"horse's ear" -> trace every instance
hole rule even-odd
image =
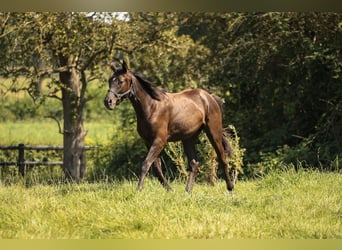
[[[125,73],[126,72],[128,71],[128,67],[126,62],[124,60],[122,63],[122,69]]]
[[[117,63],[115,59],[113,59],[110,64],[110,67],[113,71],[114,72],[118,71],[117,70]]]
[[[122,70],[127,71],[128,68],[126,63],[125,62],[121,63],[121,61],[117,58],[114,57],[111,62],[110,64],[110,68],[115,72],[119,70]],[[125,67],[127,68],[124,68]]]

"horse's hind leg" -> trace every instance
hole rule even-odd
[[[168,183],[162,172],[161,160],[162,159],[158,158],[154,161],[154,172],[157,177],[159,181],[163,186],[166,190],[171,191],[173,190]]]
[[[229,170],[228,162],[226,161],[226,157],[223,145],[223,136],[222,125],[218,124],[208,123],[205,129],[206,134],[215,150],[218,157],[219,162],[222,167],[224,167],[225,177],[226,184],[228,191],[233,191],[234,187],[234,185],[231,180]]]
[[[191,138],[183,141],[184,151],[187,157],[188,161],[188,165],[189,175],[187,184],[186,188],[186,192],[191,193],[193,186],[195,182],[196,177],[198,173],[198,167],[199,163],[198,163],[196,155],[195,142],[195,138]]]

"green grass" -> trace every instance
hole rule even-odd
[[[40,120],[28,120],[12,122],[4,122],[0,123],[0,145],[16,145],[20,143],[31,145],[63,145],[63,136],[59,132],[57,123],[49,119],[44,119]],[[104,122],[97,122],[93,121],[88,123],[86,122],[84,126],[88,133],[86,139],[86,145],[101,143],[110,140],[114,132],[115,127],[112,122],[108,121]]]
[[[221,239],[231,238],[240,239],[304,239],[319,238],[342,239],[342,203],[341,199],[342,189],[342,176],[336,173],[324,173],[287,170],[281,173],[274,172],[257,181],[238,182],[234,198],[227,194],[224,183],[220,182],[214,187],[203,184],[196,184],[192,194],[184,193],[185,183],[173,182],[174,192],[167,192],[153,179],[147,179],[142,193],[136,191],[137,183],[128,181],[108,183],[108,182],[73,184],[33,185],[28,187],[19,183],[11,185],[0,185],[0,238],[39,239],[78,238],[102,239],[106,238],[135,239],[165,238],[184,239],[206,239],[210,238]]]
[[[171,186],[176,190],[171,193],[166,192],[155,179],[147,179],[142,194],[136,191],[137,181],[85,183],[77,184],[62,184],[52,176],[49,169],[36,169],[37,174],[28,174],[25,183],[17,180],[17,176],[9,170],[0,177],[0,238],[33,239],[87,238],[96,239],[118,238],[131,239],[171,238],[176,239],[231,239],[314,239],[319,238],[342,239],[342,178],[340,173],[323,173],[301,170],[296,172],[291,169],[284,172],[273,172],[256,181],[239,182],[236,187],[236,193],[234,198],[227,194],[224,183],[220,181],[216,187],[198,183],[191,195],[184,193],[185,183],[176,180]],[[62,137],[55,122],[47,119],[36,121],[0,122],[0,143],[5,145],[23,143],[33,145],[62,145]],[[88,132],[85,144],[90,145],[108,142],[116,131],[114,121],[85,123],[85,128]]]

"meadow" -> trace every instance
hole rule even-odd
[[[0,238],[21,239],[233,239],[342,239],[342,202],[341,198],[342,188],[342,179],[340,174],[288,169],[284,171],[276,171],[258,180],[242,182],[238,182],[234,197],[227,193],[223,182],[219,181],[215,187],[204,184],[195,185],[193,193],[188,195],[184,190],[185,183],[178,181],[171,182],[175,192],[166,192],[155,179],[148,178],[142,192],[136,192],[136,181],[108,182],[69,184],[62,183],[25,185],[19,182],[11,185],[0,185]]]
[[[44,78],[43,68],[64,68],[71,57],[88,67],[70,67],[88,79],[87,85],[83,85],[88,102],[84,107],[83,116],[87,132],[86,145],[104,145],[99,149],[87,154],[87,178],[77,183],[64,181],[61,167],[35,167],[28,170],[24,178],[19,176],[16,167],[0,167],[0,239],[342,239],[341,163],[341,78],[340,47],[341,13],[226,13],[176,14],[134,13],[130,22],[114,21],[114,33],[107,28],[107,21],[102,23],[86,17],[81,13],[63,14],[27,14],[14,13],[4,15],[3,50],[2,75],[11,76],[23,72],[26,76],[11,78],[0,77],[0,145],[7,145],[62,145],[62,137],[53,119],[62,120],[62,107],[57,98],[47,98],[48,93],[61,96],[59,92],[66,85],[54,81],[57,74],[48,74],[41,86],[35,82]],[[192,194],[185,193],[185,174],[176,162],[184,163],[181,150],[175,146],[175,157],[166,157],[164,162],[171,163],[164,169],[170,179],[174,192],[166,192],[155,179],[148,177],[143,192],[136,192],[137,177],[146,149],[136,135],[134,111],[128,102],[124,102],[112,113],[103,107],[103,98],[107,90],[107,80],[89,81],[95,77],[107,78],[108,49],[100,49],[108,41],[128,41],[127,47],[140,48],[142,41],[150,41],[149,45],[136,50],[133,57],[112,43],[115,56],[126,58],[134,71],[140,71],[157,86],[174,91],[198,86],[218,95],[226,102],[224,110],[225,123],[236,125],[246,151],[237,144],[239,156],[244,156],[244,173],[237,184],[234,196],[229,195],[221,179],[214,188],[209,185],[202,169]],[[61,160],[61,151],[47,156],[40,152],[25,152],[25,160]],[[67,36],[59,22],[54,22],[60,18],[74,20],[72,28],[67,27]],[[0,161],[17,159],[16,153],[0,152]],[[203,159],[215,160],[205,147],[199,154]],[[114,35],[121,30],[126,30],[116,39],[101,39],[104,34]],[[64,59],[53,57],[66,45],[78,52],[62,49]],[[52,39],[42,39],[51,29],[56,36]],[[28,74],[21,71],[23,62],[27,63]],[[131,33],[141,34],[141,39],[132,39]],[[84,28],[101,33],[78,32]],[[81,34],[87,39],[77,39],[77,34]],[[31,94],[40,88],[41,95]],[[39,20],[48,20],[43,27]],[[37,55],[45,55],[39,61]],[[23,25],[15,24],[21,19]],[[92,53],[87,60],[87,51]],[[94,50],[100,53],[93,57]],[[22,54],[28,59],[23,61]]]
[[[302,169],[296,170],[290,166],[279,170],[275,170],[257,179],[241,181],[237,183],[234,197],[227,193],[222,179],[213,187],[204,182],[196,184],[192,194],[185,193],[185,180],[177,179],[171,183],[175,192],[166,192],[154,178],[147,178],[143,192],[136,192],[137,180],[110,181],[104,178],[80,183],[66,183],[55,175],[49,176],[50,171],[45,171],[41,168],[31,172],[23,180],[13,172],[4,172],[0,179],[0,239],[7,239],[328,239],[342,239],[342,178],[339,172],[322,172]],[[46,120],[36,121],[4,122],[0,124],[0,144],[16,144],[21,142],[33,145],[62,145],[62,138],[55,123]],[[108,142],[115,133],[115,125],[110,121],[85,123],[85,127],[90,131],[85,142],[89,145]]]
[[[55,122],[50,119],[40,119],[35,120],[27,120],[11,122],[10,121],[2,122],[0,124],[0,145],[17,145],[18,143],[22,143],[30,145],[63,145],[63,136],[59,132],[58,126]],[[114,127],[113,123],[109,121],[93,122],[85,123],[84,128],[88,131],[86,139],[86,145],[92,145],[99,144],[103,142],[109,141],[113,135],[114,131]]]

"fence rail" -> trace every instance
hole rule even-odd
[[[0,160],[0,166],[18,166],[19,173],[23,176],[25,175],[25,166],[38,166],[45,165],[50,166],[63,165],[63,161],[25,161],[25,150],[47,151],[58,150],[62,151],[65,148],[62,146],[35,146],[27,145],[20,143],[22,144],[14,145],[0,145],[0,150],[17,150],[18,152],[18,156],[17,161],[7,161],[1,162]],[[99,146],[84,146],[83,149],[86,150],[91,150],[96,148]]]

